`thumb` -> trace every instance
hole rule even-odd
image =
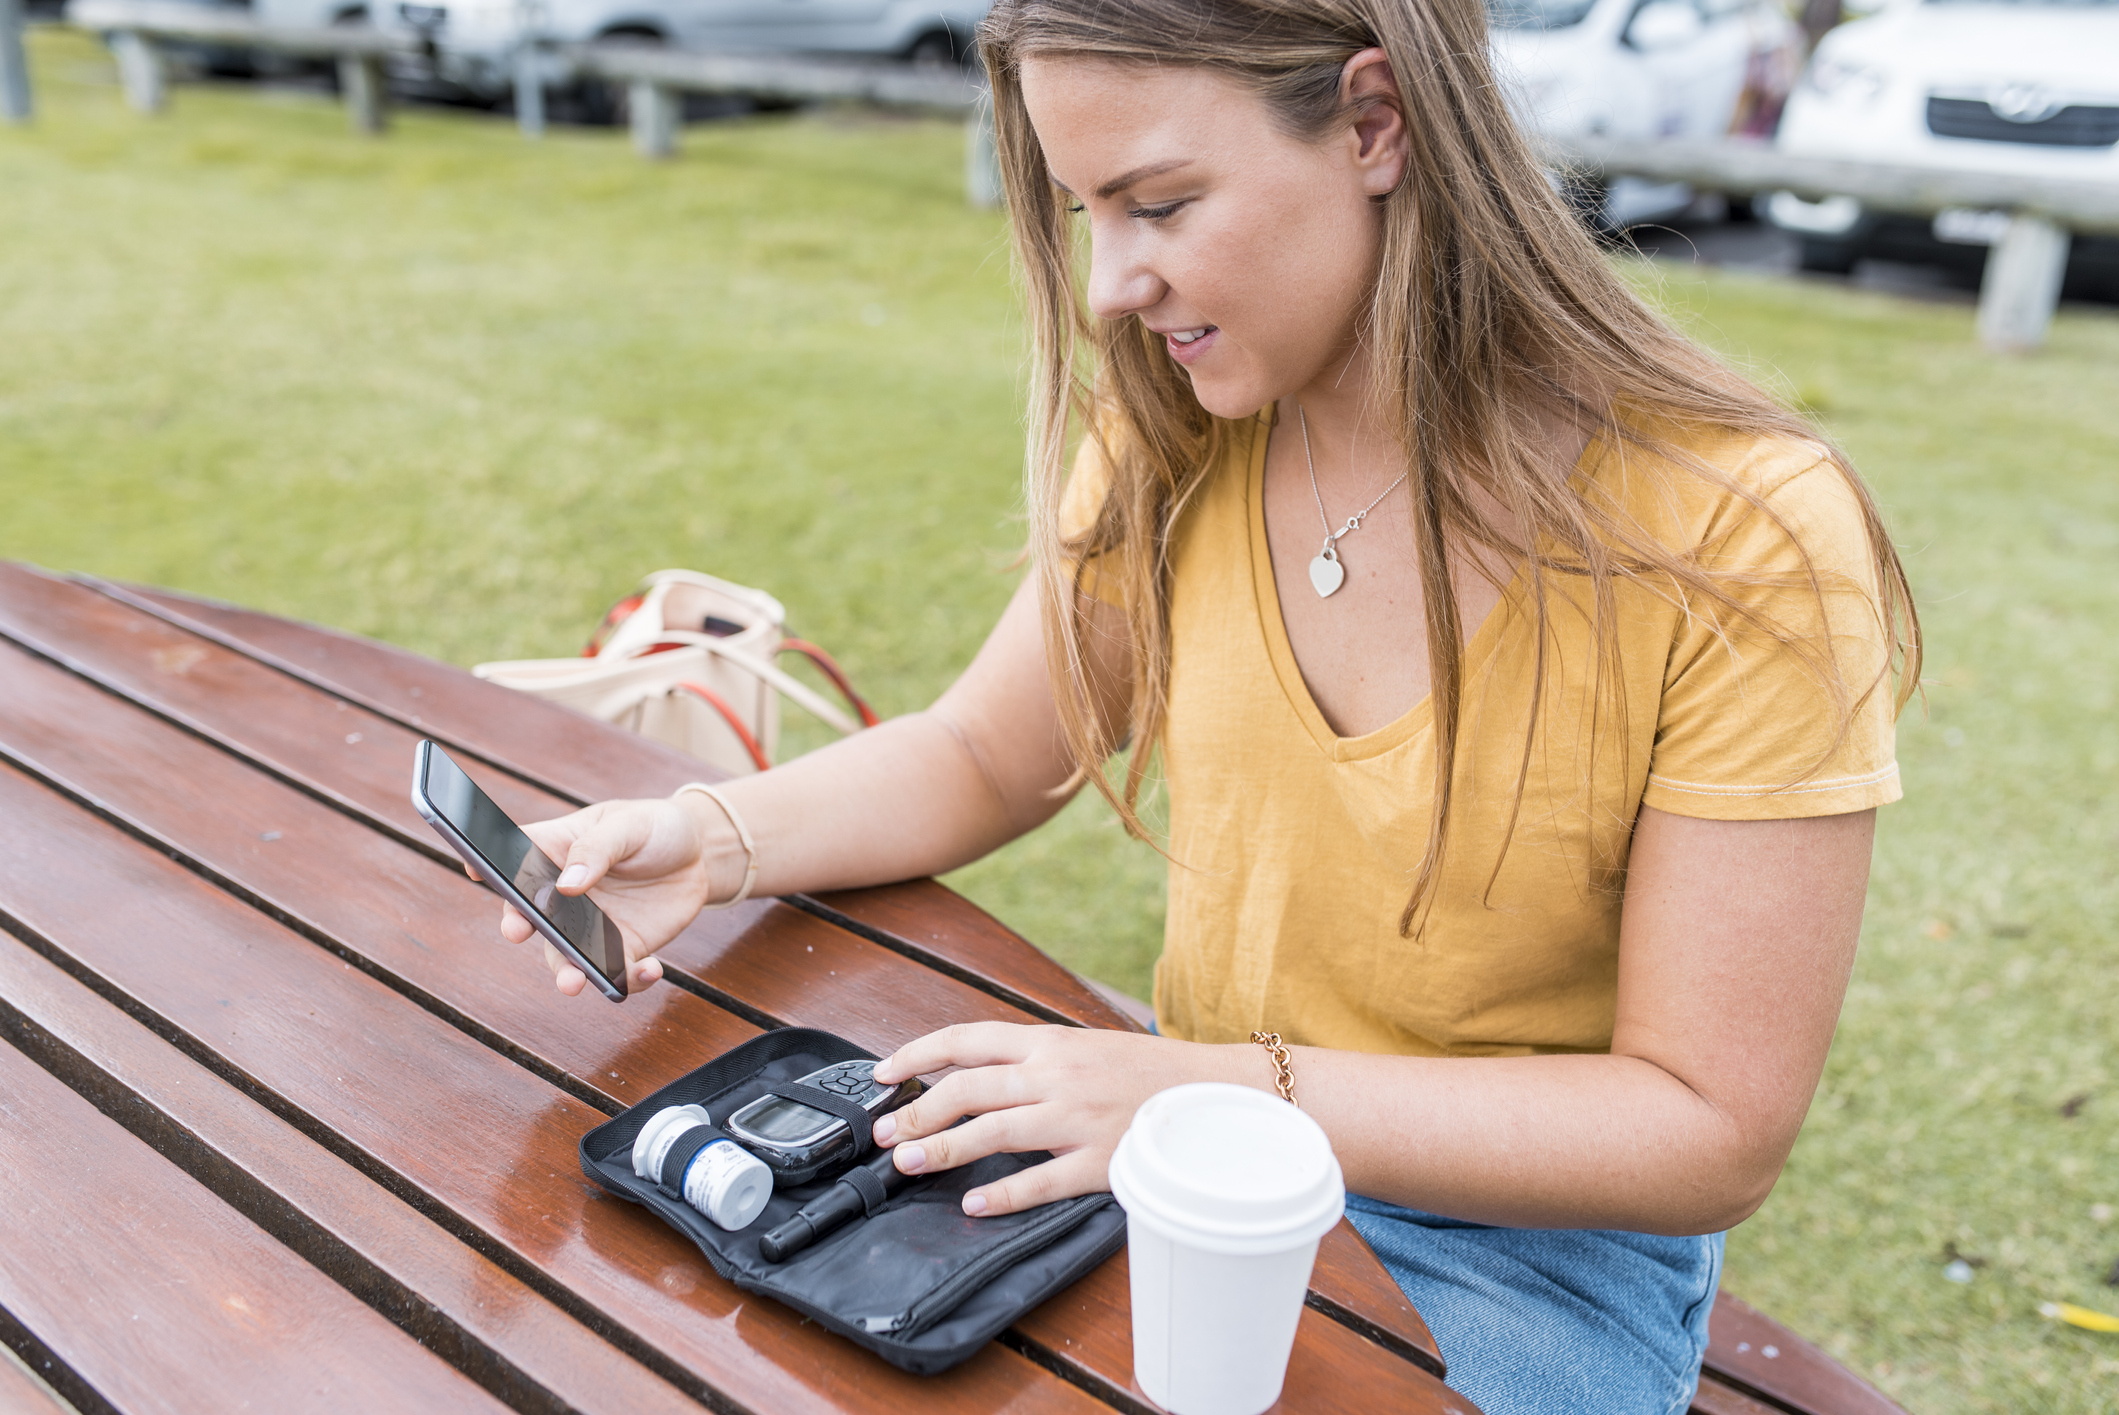
[[[593,829],[575,840],[570,847],[557,883],[560,893],[577,895],[592,887],[605,876],[612,864],[612,849],[604,831]]]

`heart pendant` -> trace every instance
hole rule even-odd
[[[1309,563],[1309,576],[1316,591],[1320,598],[1329,597],[1341,587],[1344,581],[1345,573],[1343,566],[1335,556],[1327,553],[1318,555]]]

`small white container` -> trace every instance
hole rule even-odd
[[[1260,1415],[1279,1398],[1318,1243],[1344,1213],[1342,1174],[1321,1127],[1290,1104],[1256,1089],[1221,1083],[1195,1083],[1164,1090],[1142,1105],[1113,1156],[1109,1172],[1113,1193],[1127,1213],[1135,1378],[1146,1396],[1175,1415]]]
[[[764,1211],[773,1191],[772,1171],[758,1158],[726,1138],[702,1147],[686,1167],[681,1186],[685,1202],[725,1230],[735,1231],[747,1227]],[[676,1140],[700,1125],[713,1124],[705,1108],[695,1104],[665,1108],[652,1116],[636,1137],[631,1157],[636,1176],[659,1184],[664,1161]]]

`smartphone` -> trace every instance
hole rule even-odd
[[[724,1127],[731,1138],[763,1160],[775,1173],[777,1183],[783,1186],[803,1183],[839,1159],[850,1156],[855,1146],[846,1121],[783,1093],[769,1093],[736,1110]],[[802,1077],[798,1084],[812,1086],[846,1097],[873,1115],[913,1098],[923,1087],[917,1077],[892,1086],[874,1081],[874,1061],[854,1060],[829,1066]]]
[[[616,925],[587,897],[562,895],[555,888],[560,869],[433,741],[421,741],[416,749],[412,802],[422,817],[463,857],[475,873],[504,897],[529,923],[614,1003],[627,997],[627,967],[622,939]]]

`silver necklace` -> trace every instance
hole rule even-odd
[[[1349,517],[1339,530],[1334,531],[1324,507],[1316,478],[1305,413],[1298,401],[1297,406],[1310,482],[1325,535],[1322,550],[1309,564],[1309,577],[1320,598],[1327,598],[1343,586],[1345,571],[1336,545],[1341,538],[1359,529],[1367,516],[1386,498],[1409,478],[1410,468],[1359,512]]]

